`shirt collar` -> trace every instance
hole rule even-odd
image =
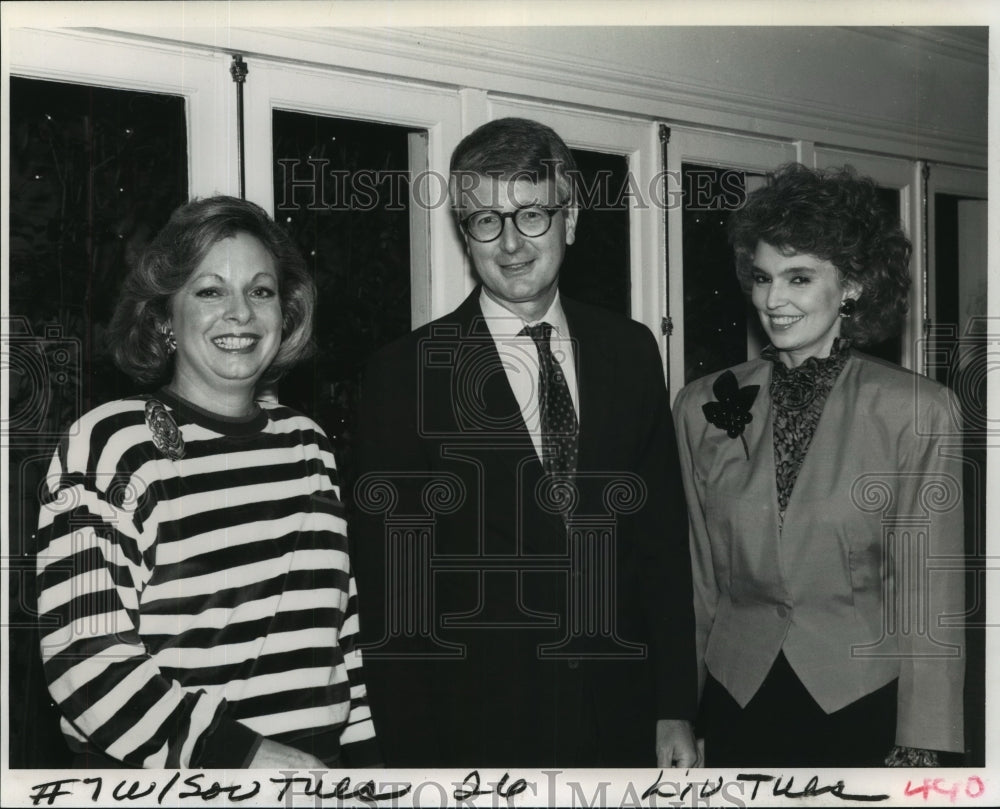
[[[567,339],[569,335],[569,328],[558,289],[550,306],[541,318],[529,322],[523,320],[490,297],[482,288],[479,297],[479,305],[491,335],[495,340],[516,337],[525,326],[543,322],[549,323],[553,328],[554,336],[558,339]]]

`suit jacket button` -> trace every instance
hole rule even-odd
[[[789,609],[784,605],[779,605],[776,609],[777,615],[781,618],[785,618],[789,613]]]
[[[568,661],[568,667],[572,670],[578,669],[579,665],[579,659],[573,658]]]

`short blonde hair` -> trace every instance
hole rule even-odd
[[[309,355],[313,348],[312,334],[316,295],[315,285],[299,251],[290,238],[259,205],[230,196],[191,200],[174,211],[168,222],[147,247],[125,280],[120,298],[109,327],[108,338],[115,362],[122,371],[141,383],[155,383],[167,380],[172,368],[172,357],[167,351],[160,329],[169,319],[169,302],[217,242],[244,233],[257,238],[275,260],[283,322],[281,345],[272,363],[261,378],[261,383],[272,383],[292,366]]]

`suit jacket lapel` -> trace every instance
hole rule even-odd
[[[524,498],[522,507],[517,508],[515,502],[511,502],[509,508],[517,511],[517,544],[512,546],[496,545],[496,533],[490,534],[491,552],[522,553],[564,553],[566,548],[552,539],[562,537],[563,523],[557,514],[539,508],[535,500],[537,484],[544,472],[502,363],[501,358],[478,303],[479,291],[478,287],[455,313],[462,338],[463,356],[461,362],[466,384],[458,386],[455,395],[476,395],[480,401],[473,406],[481,426],[468,428],[463,432],[466,437],[475,439],[477,430],[484,433],[485,452],[477,451],[479,457],[489,456],[489,475],[491,479],[517,481],[517,496]],[[490,499],[496,492],[485,492],[485,498]]]
[[[475,414],[474,424],[467,425],[466,430],[478,429],[494,434],[503,433],[502,442],[531,443],[530,437],[495,344],[479,305],[480,287],[477,287],[454,313],[461,337],[461,361],[458,365],[460,376],[453,384],[453,396],[476,398],[468,404],[467,411]],[[502,453],[509,457],[510,453]]]
[[[610,398],[613,394],[616,369],[611,348],[603,340],[586,315],[573,301],[563,297],[562,301],[574,347],[574,357],[577,376],[580,430],[578,468],[585,469],[595,466],[605,454],[601,452],[601,442],[614,438],[614,430],[608,430]]]

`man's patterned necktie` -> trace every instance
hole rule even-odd
[[[567,382],[559,364],[553,355],[550,344],[552,327],[549,323],[543,322],[532,326],[526,326],[522,332],[531,337],[537,348],[539,360],[539,397],[540,425],[542,440],[543,467],[548,474],[571,477],[576,470],[578,451],[578,421]]]

